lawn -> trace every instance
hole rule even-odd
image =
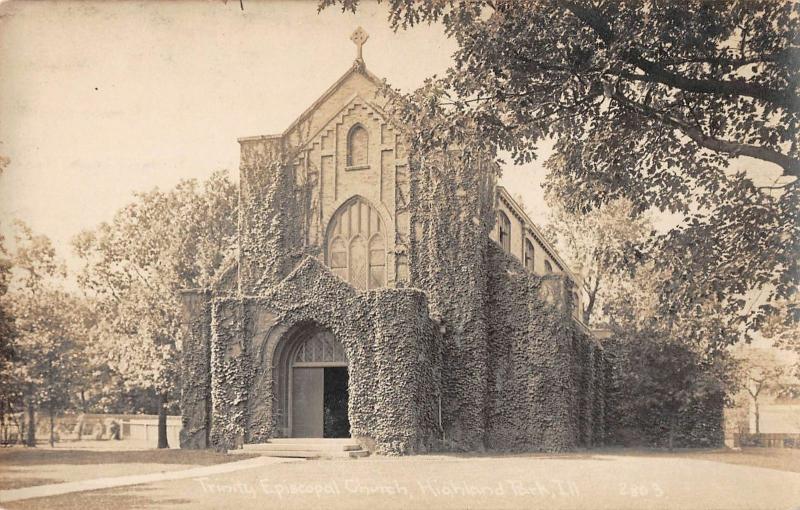
[[[40,447],[34,448],[16,447],[0,448],[0,490],[10,489],[55,483],[68,482],[103,477],[120,476],[179,470],[197,466],[205,466],[240,460],[249,457],[244,455],[230,455],[209,451],[166,449],[107,451],[74,450],[59,448]]]
[[[727,449],[706,451],[693,451],[679,452],[677,455],[700,460],[706,460],[731,464],[739,464],[800,473],[800,449],[745,448],[740,451],[736,451]]]

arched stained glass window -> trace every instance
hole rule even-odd
[[[346,354],[342,345],[329,331],[319,331],[299,345],[295,354],[293,361],[293,366],[303,366],[304,364],[335,363],[346,363],[347,359]]]
[[[526,238],[524,249],[524,266],[528,271],[533,272],[534,270],[534,247],[530,240]]]
[[[511,225],[510,219],[508,217],[503,211],[498,211],[499,221],[499,238],[500,244],[504,251],[510,253]]]
[[[329,224],[327,234],[327,263],[333,272],[359,289],[371,289],[386,286],[386,241],[383,222],[376,209],[360,197],[355,197],[344,204],[334,215]]]
[[[368,164],[368,134],[365,128],[361,124],[356,124],[349,130],[347,141],[347,166],[364,166]]]

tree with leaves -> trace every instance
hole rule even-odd
[[[670,2],[602,0],[443,0],[388,0],[390,26],[401,30],[421,23],[440,22],[458,45],[453,66],[443,77],[433,77],[411,95],[398,95],[388,109],[410,128],[412,144],[423,146],[481,146],[486,150],[509,151],[517,163],[535,159],[538,143],[549,136],[555,139],[554,153],[546,164],[568,209],[582,212],[622,197],[629,199],[637,211],[655,210],[676,213],[683,220],[651,246],[650,254],[672,271],[672,278],[659,290],[665,317],[713,302],[722,304],[732,322],[757,329],[769,317],[784,312],[779,319],[786,324],[798,321],[796,299],[783,309],[773,304],[793,296],[798,282],[800,145],[798,141],[800,58],[797,36],[800,20],[796,1],[740,0]],[[359,0],[320,0],[319,9],[338,4],[345,10],[356,10]],[[765,294],[761,300],[746,299],[755,291]]]
[[[649,220],[642,215],[636,214],[630,201],[624,197],[605,204],[583,214],[570,211],[561,204],[557,196],[550,200],[549,222],[544,233],[559,249],[559,253],[564,256],[570,268],[582,276],[583,290],[587,298],[583,311],[583,322],[588,325],[602,312],[602,296],[607,287],[614,285],[616,279],[633,270],[639,261],[639,248],[653,232]]]
[[[13,344],[16,336],[16,330],[9,300],[7,296],[11,274],[11,260],[5,246],[4,236],[0,233],[0,387],[6,388],[11,386],[11,381],[4,378],[8,375],[7,364],[12,362],[14,354]],[[7,417],[13,419],[14,413],[14,398],[5,391],[0,393],[0,424],[3,428],[4,440],[6,435]],[[0,156],[0,177],[9,162],[8,158]]]
[[[15,318],[17,335],[14,342],[14,359],[2,368],[3,400],[15,406],[25,405],[27,413],[27,433],[26,444],[36,446],[36,414],[39,409],[46,411],[49,417],[51,447],[55,440],[54,431],[55,417],[71,405],[76,381],[83,367],[83,357],[76,347],[84,331],[80,301],[64,290],[65,267],[57,257],[51,242],[47,237],[34,234],[23,222],[16,225],[15,246],[12,258],[13,268],[9,291],[6,298]]]
[[[610,388],[608,414],[615,441],[625,444],[663,446],[713,446],[722,439],[722,414],[724,405],[735,388],[735,367],[726,348],[740,336],[740,332],[729,326],[723,305],[707,303],[701,314],[688,318],[679,316],[665,317],[661,314],[657,290],[669,276],[668,271],[651,262],[644,262],[626,275],[617,275],[604,296],[604,313],[612,334],[603,346],[612,366],[612,382]]]
[[[85,264],[79,279],[82,286],[97,299],[102,346],[108,354],[111,369],[123,375],[127,387],[156,391],[160,397],[159,407],[158,448],[167,448],[166,423],[167,409],[179,389],[179,355],[182,338],[180,291],[184,289],[206,287],[233,247],[236,233],[237,190],[223,172],[216,172],[204,183],[186,179],[169,191],[156,190],[136,194],[134,201],[117,212],[111,222],[102,224],[94,230],[81,233],[72,243]]]
[[[755,433],[760,434],[760,405],[762,397],[767,393],[778,395],[786,393],[796,393],[798,388],[798,380],[794,377],[792,365],[781,359],[775,349],[759,348],[748,346],[737,350],[736,354],[738,363],[737,381],[742,389],[747,393],[752,403],[755,422]]]

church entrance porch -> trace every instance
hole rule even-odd
[[[391,289],[359,291],[335,275],[316,258],[307,256],[292,273],[262,296],[241,298],[200,295],[198,299],[208,297],[203,331],[189,328],[189,334],[200,333],[187,341],[183,365],[187,380],[197,381],[183,396],[184,407],[192,412],[184,416],[185,429],[208,432],[208,443],[218,448],[235,449],[259,445],[286,449],[300,444],[348,442],[338,450],[360,447],[378,453],[405,454],[429,451],[439,432],[440,346],[437,327],[429,318],[425,294],[416,289]],[[208,380],[210,391],[205,394],[199,384]],[[202,366],[206,355],[211,358]]]

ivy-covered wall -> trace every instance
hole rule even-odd
[[[303,213],[299,205],[294,172],[291,163],[294,152],[286,148],[282,138],[265,138],[255,142],[242,144],[240,174],[238,274],[239,290],[242,295],[256,295],[281,281],[302,258],[305,253],[304,246],[305,237]]]
[[[444,434],[442,447],[471,450],[485,448],[558,450],[599,443],[603,435],[603,376],[597,375],[594,358],[602,359],[602,351],[586,332],[580,330],[571,318],[569,282],[556,274],[542,278],[525,271],[517,259],[507,254],[488,237],[495,220],[494,197],[495,169],[470,152],[451,152],[445,155],[412,157],[411,199],[410,204],[412,230],[410,255],[411,285],[427,292],[432,314],[442,325],[442,401]]]
[[[410,181],[410,287],[357,291],[332,273],[318,260],[319,247],[304,242],[304,217],[296,203],[303,200],[279,142],[265,138],[243,155],[239,261],[225,270],[218,290],[185,294],[190,333],[184,353],[187,388],[184,395],[185,447],[204,447],[204,436],[217,448],[235,448],[249,442],[260,442],[285,433],[276,393],[275,352],[301,327],[327,328],[345,348],[350,366],[349,413],[352,435],[377,452],[401,454],[440,449],[560,450],[601,442],[604,421],[602,351],[572,320],[566,280],[558,276],[536,277],[487,236],[494,222],[493,169],[459,154],[415,159]],[[230,288],[233,274],[237,274],[238,288]]]
[[[489,344],[488,355],[489,363],[487,433],[486,443],[489,448],[508,450],[544,450],[553,451],[597,444],[602,438],[604,400],[602,392],[602,376],[588,357],[602,358],[602,349],[570,319],[568,307],[548,302],[549,284],[555,283],[563,287],[565,280],[560,277],[541,278],[524,270],[518,260],[504,252],[493,241],[487,249],[490,270],[488,289]]]
[[[211,384],[210,361],[210,343],[211,339],[210,320],[210,292],[206,290],[188,290],[182,293],[183,324],[185,333],[182,348],[182,368],[181,379],[183,383],[181,395],[182,425],[180,440],[181,447],[201,449],[209,447],[210,420],[211,416],[210,400]]]
[[[409,209],[411,226],[409,258],[411,286],[424,290],[428,297],[432,315],[441,323],[442,339],[442,404],[444,444],[452,448],[471,450],[483,448],[486,430],[488,359],[487,339],[489,326],[486,315],[488,272],[486,252],[488,236],[494,221],[492,213],[494,173],[483,161],[470,158],[462,153],[451,152],[432,155],[412,153]]]

